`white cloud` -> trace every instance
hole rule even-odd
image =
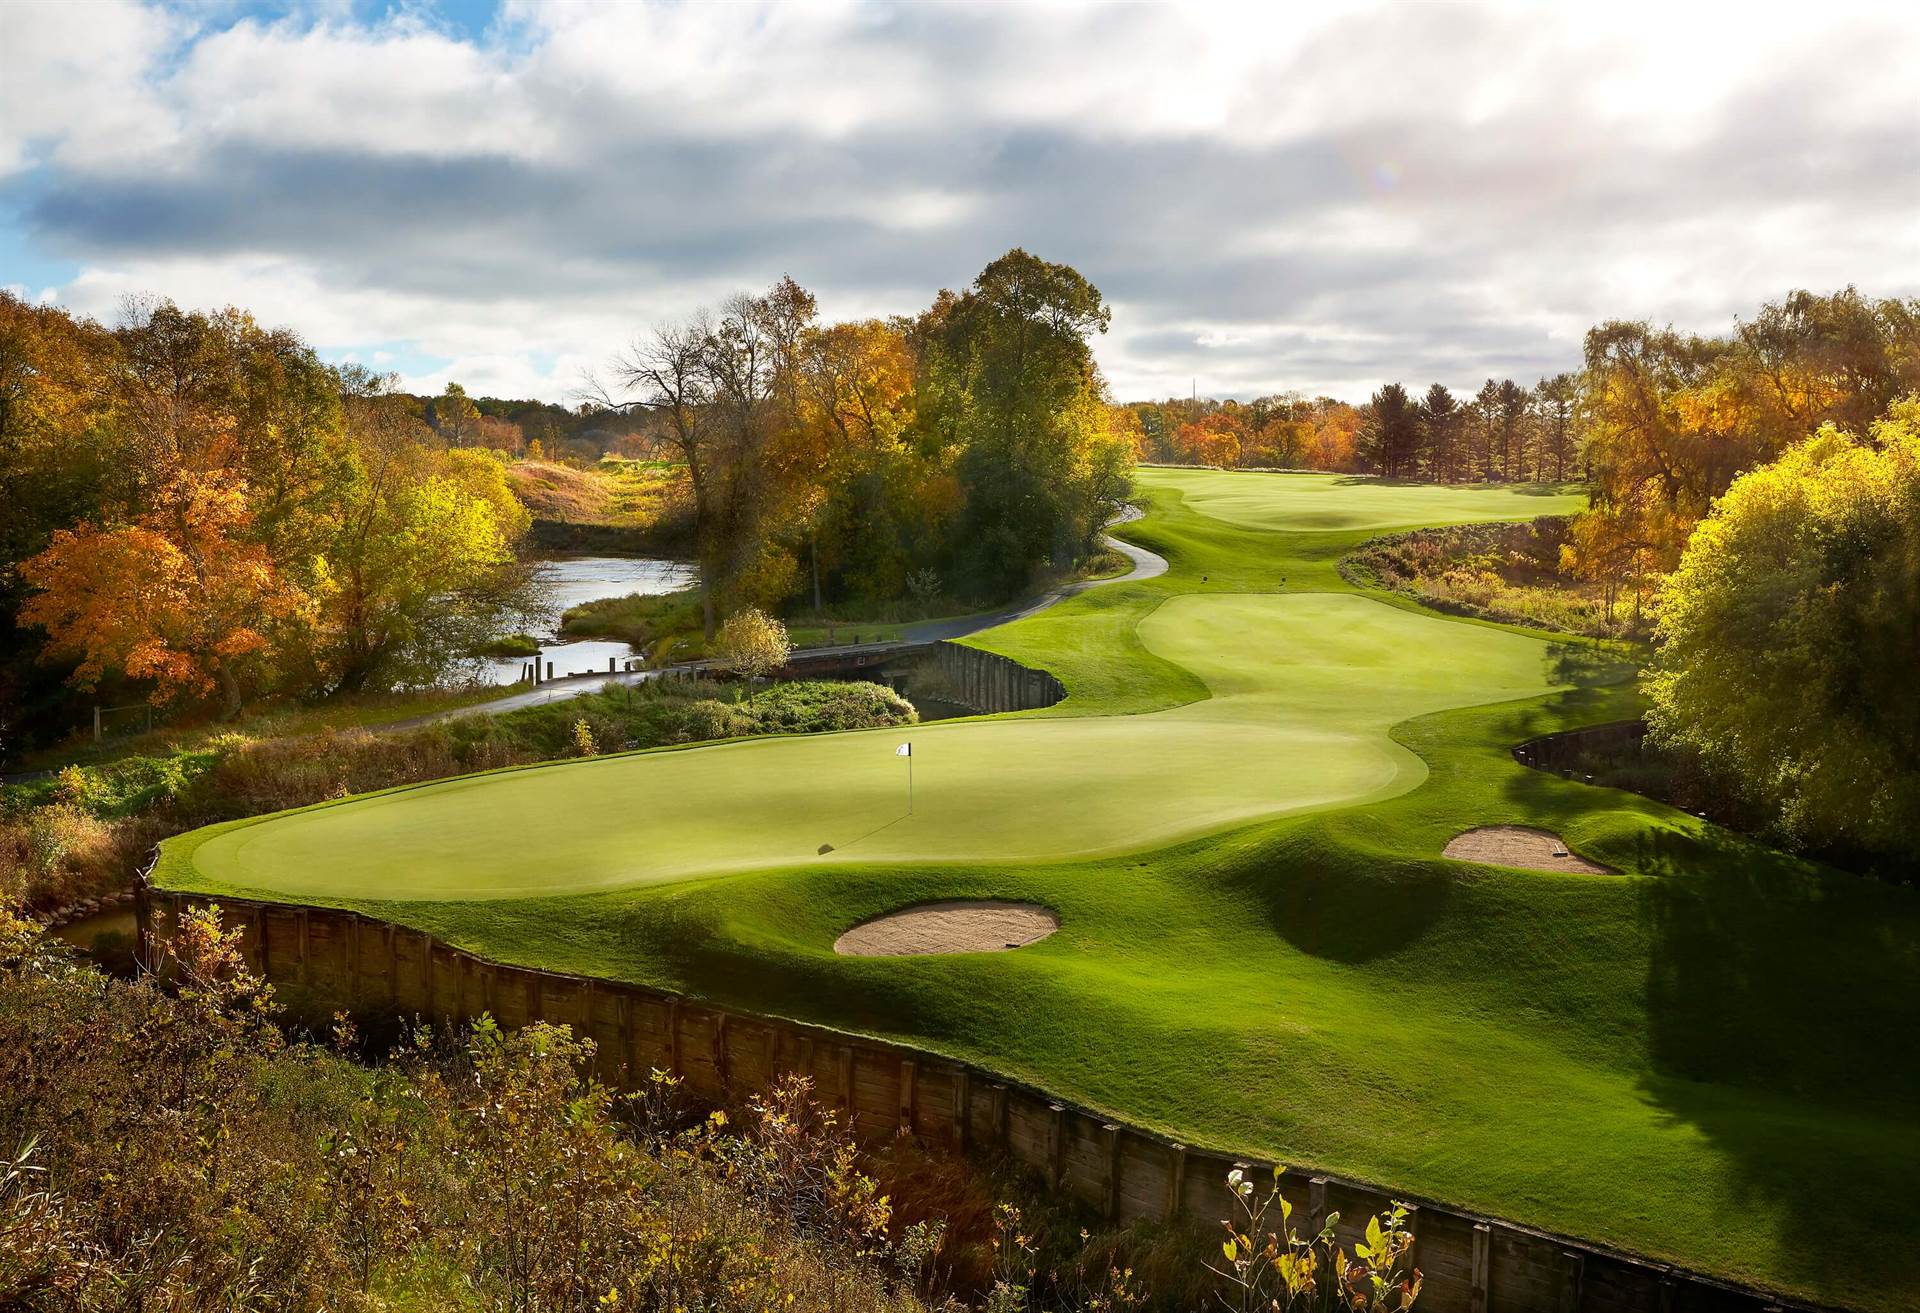
[[[512,4],[478,41],[406,17],[359,23],[347,13],[231,24],[134,6],[0,7],[0,174],[38,167],[24,206],[27,239],[83,269],[59,294],[75,307],[110,314],[122,291],[155,290],[194,304],[240,303],[336,352],[395,342],[473,388],[566,397],[580,369],[650,322],[791,272],[836,316],[912,311],[1016,243],[1082,268],[1116,304],[1115,330],[1099,347],[1117,392],[1301,389],[1356,394],[1389,377],[1463,383],[1572,365],[1585,327],[1603,318],[1645,316],[1710,329],[1795,285],[1920,292],[1920,174],[1913,169],[1920,23],[1901,10],[1779,8],[1735,22],[1701,8],[1391,6],[544,5]]]

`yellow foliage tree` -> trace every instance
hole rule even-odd
[[[1659,656],[1649,687],[1653,702],[1649,722],[1660,739],[1692,749],[1775,811],[1785,832],[1804,838],[1852,843],[1911,862],[1920,858],[1920,684],[1914,680],[1915,637],[1920,634],[1920,396],[1901,401],[1872,431],[1870,444],[1829,425],[1773,462],[1736,479],[1694,533],[1658,597]]]

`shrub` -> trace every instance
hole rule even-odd
[[[1354,582],[1402,593],[1442,611],[1557,631],[1600,637],[1634,637],[1639,633],[1635,616],[1613,612],[1600,588],[1562,572],[1559,562],[1568,522],[1564,517],[1546,517],[1528,523],[1448,526],[1377,538],[1341,561],[1342,574]]]

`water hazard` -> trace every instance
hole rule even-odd
[[[565,640],[558,631],[565,610],[589,601],[640,594],[656,595],[687,587],[698,580],[697,568],[689,563],[642,557],[576,556],[545,560],[538,564],[536,579],[542,606],[541,624],[534,634],[543,644],[542,661],[551,662],[554,676],[607,671],[609,660],[619,663],[637,654],[627,643],[602,640]],[[479,677],[483,682],[510,685],[521,679],[530,657],[481,661]]]

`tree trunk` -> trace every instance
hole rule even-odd
[[[222,695],[223,707],[220,719],[224,722],[230,722],[237,718],[243,706],[241,690],[237,680],[229,669],[223,664],[216,671]]]

